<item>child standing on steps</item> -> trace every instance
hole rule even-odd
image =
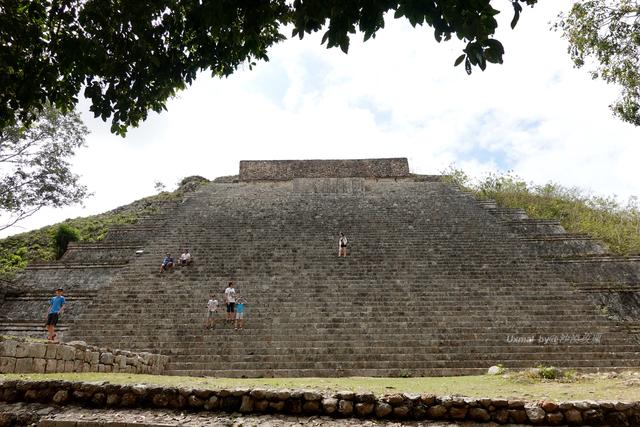
[[[246,302],[245,298],[240,296],[237,300],[236,307],[235,328],[236,330],[241,329],[243,329],[244,325],[244,310]]]
[[[210,329],[215,326],[217,319],[217,311],[219,303],[217,299],[215,299],[215,294],[212,293],[208,301],[207,306],[207,317],[205,323],[205,328]]]
[[[230,281],[227,287],[224,292],[224,297],[226,305],[227,319],[227,323],[232,323],[234,320],[235,307],[236,299],[236,294],[233,281]]]

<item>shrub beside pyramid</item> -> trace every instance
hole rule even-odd
[[[640,352],[636,322],[640,281],[640,259],[608,255],[601,245],[585,236],[569,235],[556,222],[531,220],[520,210],[501,209],[490,202],[480,202],[436,176],[410,175],[407,159],[373,159],[365,160],[242,161],[239,175],[209,182],[134,225],[113,227],[102,243],[72,243],[60,262],[28,267],[12,291],[5,288],[1,333],[42,335],[43,304],[53,287],[64,286],[69,303],[67,316],[62,319],[64,340],[80,339],[92,344],[160,353],[171,356],[170,373],[184,375],[253,376],[389,376],[454,375],[482,373],[491,365],[519,368],[547,365],[588,370],[613,370],[639,366]],[[221,323],[213,330],[202,329],[209,292],[215,292],[219,301],[229,280],[235,281],[237,291],[247,299],[245,330],[238,331]],[[157,270],[165,252],[177,255],[186,245],[196,260],[193,265],[162,274]],[[351,245],[348,258],[337,258],[337,232],[345,232]]]

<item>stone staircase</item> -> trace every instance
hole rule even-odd
[[[162,215],[110,231],[103,245],[109,262],[119,262],[101,281],[80,281],[84,290],[90,283],[97,294],[77,312],[66,339],[83,339],[92,344],[171,355],[170,374],[269,377],[271,376],[422,376],[484,373],[490,365],[524,368],[542,364],[584,370],[616,370],[639,366],[638,328],[630,319],[614,319],[584,290],[597,284],[609,291],[622,284],[635,288],[640,264],[634,259],[616,259],[615,265],[630,264],[625,277],[615,268],[609,277],[606,268],[596,281],[588,282],[579,260],[594,260],[599,266],[607,251],[586,237],[566,235],[558,223],[528,219],[523,211],[496,208],[491,202],[479,202],[436,177],[307,177],[287,165],[287,180],[260,178],[259,168],[250,168],[253,180],[209,183],[169,208]],[[236,282],[236,290],[248,300],[245,330],[237,331],[222,322],[213,330],[202,329],[209,292],[215,292],[220,300],[229,279]],[[157,271],[163,254],[168,251],[177,257],[182,247],[190,247],[195,263],[163,274]],[[101,260],[99,244],[86,248],[87,258],[72,247],[68,262],[80,263],[90,258],[92,265]],[[337,231],[344,231],[351,241],[350,257],[337,258]],[[603,278],[610,277],[613,287],[605,287]],[[137,257],[132,252],[137,247],[145,252]]]

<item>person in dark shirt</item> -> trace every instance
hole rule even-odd
[[[161,273],[170,269],[174,267],[174,263],[173,259],[169,253],[167,253],[163,260],[161,265],[160,272]]]
[[[339,250],[338,257],[346,257],[347,255],[348,240],[342,231],[338,235]]]

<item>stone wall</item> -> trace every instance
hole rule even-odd
[[[640,403],[580,401],[560,402],[545,401],[531,402],[520,400],[467,398],[424,394],[394,394],[378,397],[371,393],[363,392],[356,393],[348,391],[326,394],[311,390],[228,389],[216,390],[167,388],[156,386],[50,381],[30,382],[14,380],[0,381],[0,401],[11,403],[18,402],[54,403],[60,405],[70,404],[95,408],[169,408],[178,410],[253,413],[270,413],[296,415],[412,420],[441,420],[482,422],[491,422],[500,424],[567,425],[640,425]]]
[[[90,372],[139,373],[162,374],[168,362],[168,357],[150,353],[137,353],[91,346],[81,341],[72,342],[64,344],[58,343],[36,342],[24,339],[0,337],[0,373],[49,373],[72,372]]]
[[[407,158],[392,158],[386,159],[338,160],[288,160],[266,161],[240,161],[240,181],[279,180],[290,180],[296,178],[346,178],[350,177],[373,178],[384,178],[409,177],[409,170]]]

